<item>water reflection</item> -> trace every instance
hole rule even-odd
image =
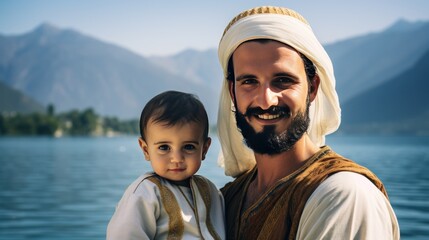
[[[137,143],[137,137],[117,138],[0,138],[0,239],[105,239],[105,229],[117,202],[125,189],[138,175],[149,170],[149,164],[145,161]],[[400,222],[402,239],[429,239],[429,176],[425,172],[429,162],[429,138],[383,138],[345,137],[328,137],[328,144],[337,152],[369,168],[378,175],[385,184],[393,206]],[[231,179],[224,177],[222,169],[218,168],[216,162],[219,146],[217,139],[213,137],[213,143],[199,173],[209,177],[219,188]]]

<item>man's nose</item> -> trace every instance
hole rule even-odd
[[[270,108],[272,106],[277,106],[279,102],[279,93],[276,92],[272,90],[273,89],[269,86],[263,86],[261,89],[261,90],[258,97],[258,102],[257,102],[259,106],[260,107],[265,110],[266,109]]]

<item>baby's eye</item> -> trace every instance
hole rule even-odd
[[[188,151],[195,150],[196,148],[197,147],[191,144],[186,144],[186,146],[185,144],[183,148]]]
[[[170,147],[167,145],[161,145],[157,148],[162,151],[166,151],[170,150]]]

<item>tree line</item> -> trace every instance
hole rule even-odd
[[[46,113],[37,112],[28,114],[16,113],[4,113],[0,114],[0,136],[18,136],[20,135],[35,136],[41,135],[46,136],[99,136],[108,135],[131,134],[138,134],[139,132],[138,120],[120,120],[116,117],[103,117],[97,114],[92,108],[88,108],[81,111],[77,110],[73,110],[58,114],[55,113],[55,109],[53,105],[48,105]]]

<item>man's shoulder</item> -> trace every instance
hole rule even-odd
[[[306,202],[299,224],[298,236],[314,239],[328,238],[332,239],[345,234],[358,238],[379,239],[398,239],[399,234],[399,230],[396,218],[392,208],[388,200],[378,188],[366,177],[358,173],[353,172],[343,171],[334,174],[321,183]]]
[[[330,176],[324,181],[319,185],[318,189],[324,192],[328,192],[333,193],[350,195],[351,194],[367,193],[369,189],[373,188],[378,190],[376,186],[366,177],[358,173],[354,172],[346,171],[341,171],[343,172],[338,172]]]
[[[315,172],[324,173],[325,177],[322,178],[326,181],[326,177],[330,178],[335,175],[336,177],[330,180],[331,181],[339,179],[345,175],[347,176],[343,179],[339,180],[344,182],[351,181],[371,183],[382,192],[387,196],[385,188],[381,180],[369,169],[361,165],[350,159],[346,158],[335,152],[331,150],[330,152],[317,161],[312,167]],[[335,174],[345,172],[347,173],[337,175]],[[355,173],[350,176],[347,175],[353,173]]]
[[[351,204],[361,203],[371,201],[386,201],[387,199],[381,191],[366,177],[356,172],[342,171],[343,172],[338,172],[330,176],[326,179],[318,186],[310,197],[308,202],[312,202],[317,198],[316,202],[321,202],[326,201],[334,205],[338,204],[340,205],[348,203]]]

